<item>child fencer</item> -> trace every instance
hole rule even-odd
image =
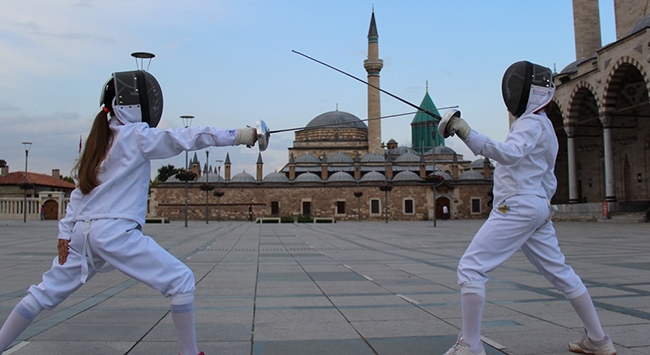
[[[445,138],[457,134],[475,155],[481,155],[497,161],[494,177],[494,206],[487,220],[478,231],[459,262],[457,271],[461,297],[462,329],[457,342],[445,355],[485,355],[485,349],[480,339],[482,315],[486,299],[485,284],[488,280],[487,273],[495,269],[520,249],[541,274],[567,298],[584,325],[585,333],[582,340],[568,343],[570,350],[581,354],[614,355],[616,351],[609,336],[604,333],[591,298],[583,282],[570,266],[565,263],[565,258],[559,247],[556,234],[551,220],[552,208],[550,201],[556,190],[557,181],[554,175],[554,166],[558,150],[558,141],[552,124],[544,111],[545,106],[552,101],[555,90],[550,69],[525,61],[513,63],[506,71],[502,81],[502,94],[508,111],[516,118],[504,142],[495,141],[474,130],[461,118],[458,110],[448,111],[440,121],[438,129]]]
[[[191,270],[142,232],[146,214],[148,189],[151,170],[150,160],[173,157],[184,151],[201,149],[212,146],[253,145],[257,142],[256,128],[250,128],[221,130],[210,127],[196,127],[160,130],[155,128],[161,118],[163,109],[162,92],[156,79],[148,71],[115,72],[104,86],[100,101],[102,109],[95,118],[83,152],[75,168],[77,187],[71,194],[65,217],[59,222],[58,257],[54,259],[51,269],[44,273],[42,282],[29,288],[28,293],[15,307],[0,330],[0,352],[4,351],[28,326],[43,309],[53,309],[98,272],[114,268],[157,290],[170,299],[171,315],[181,355],[199,355],[196,342],[194,311],[195,280]]]

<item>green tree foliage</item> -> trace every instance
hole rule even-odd
[[[175,165],[168,164],[170,165],[163,166],[158,169],[158,173],[155,179],[159,182],[164,182],[170,177],[175,175],[180,172],[181,169],[178,169],[173,166]]]

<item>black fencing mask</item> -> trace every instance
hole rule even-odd
[[[511,65],[506,71],[502,80],[502,90],[503,98],[509,112],[516,117],[520,117],[525,112],[530,100],[532,103],[531,92],[537,96],[534,102],[546,105],[551,100],[554,93],[554,85],[552,79],[552,73],[549,68],[526,61],[520,61]]]

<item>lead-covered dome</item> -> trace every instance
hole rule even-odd
[[[356,116],[346,112],[337,110],[324,113],[311,120],[305,127],[305,129],[328,128],[356,128],[367,129],[367,125]]]

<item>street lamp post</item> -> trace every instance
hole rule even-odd
[[[30,147],[31,149],[32,142],[21,142],[24,146],[25,152],[25,162],[24,183],[24,200],[23,209],[24,219],[24,223],[26,223],[27,205],[27,195],[28,179],[27,175],[28,165],[28,154]]]
[[[214,193],[218,200],[217,221],[220,222],[220,199],[224,194],[225,193],[221,191],[220,186],[221,179],[220,172],[221,165],[220,164],[223,160],[216,160],[216,161],[219,165],[218,164],[217,171],[217,189]]]
[[[358,217],[358,222],[361,222],[361,216],[360,203],[360,199],[363,195],[363,193],[360,189],[359,184],[359,179],[357,179],[357,189],[354,193],[354,196],[357,197],[357,201]]]
[[[186,175],[185,186],[185,197],[184,220],[184,226],[188,228],[188,182],[187,177]],[[184,127],[187,128],[191,125],[191,122],[194,117],[195,116],[187,115],[182,115],[184,116],[180,116],[183,122]],[[185,171],[187,175],[188,165],[188,151],[186,151],[185,158]]]
[[[209,181],[209,174],[207,170],[207,165],[206,168],[206,182],[204,187],[206,194],[206,208],[205,212],[206,224],[210,223],[209,222],[209,191],[213,189]],[[208,164],[209,160],[209,151],[210,150],[206,149],[206,165]]]

